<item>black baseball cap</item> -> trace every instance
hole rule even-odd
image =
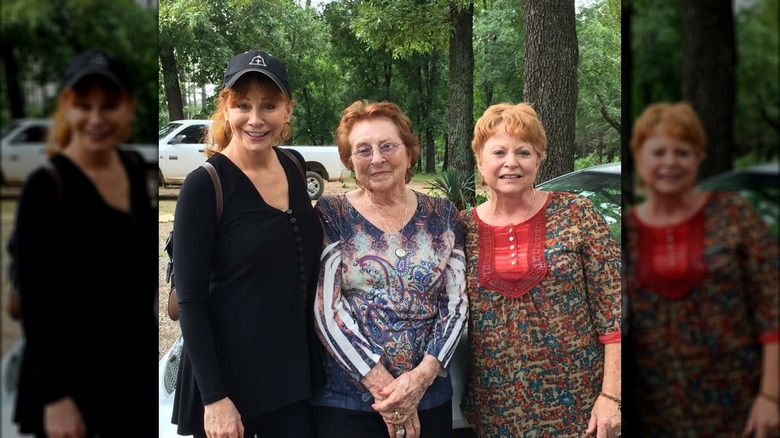
[[[224,87],[232,87],[239,77],[248,72],[256,72],[263,73],[274,81],[279,88],[289,96],[291,96],[291,89],[285,65],[280,59],[264,51],[258,50],[254,50],[245,52],[234,57],[228,63],[223,82]]]
[[[88,76],[95,75],[100,76],[109,80],[117,86],[120,90],[128,92],[132,91],[132,86],[126,66],[124,62],[109,52],[102,50],[88,50],[77,55],[70,61],[65,74],[64,87],[72,88]]]

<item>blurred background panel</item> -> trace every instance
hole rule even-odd
[[[623,152],[624,198],[628,204],[635,203],[635,177],[628,147],[628,141],[634,120],[648,104],[661,101],[690,101],[701,119],[707,134],[707,159],[702,164],[698,179],[703,180],[733,170],[778,160],[780,140],[780,68],[779,57],[780,13],[777,0],[629,0],[623,2],[623,113],[624,119],[622,141]]]
[[[0,407],[0,437],[18,437],[11,422],[16,370],[21,332],[20,324],[5,314],[9,293],[7,240],[13,226],[18,193],[27,171],[13,184],[6,184],[3,173],[7,166],[26,166],[30,168],[45,160],[43,149],[48,119],[53,113],[63,74],[69,60],[78,53],[91,48],[106,49],[126,61],[135,87],[136,108],[130,147],[143,144],[150,152],[148,160],[156,158],[158,107],[158,33],[157,28],[158,4],[157,0],[2,0],[0,6],[0,34],[3,62],[0,71],[0,132],[2,136],[0,155],[2,185],[0,251],[2,292],[0,299],[2,305],[0,349],[3,357],[0,379],[0,393],[2,400]],[[131,363],[135,372],[148,372],[150,381],[156,378],[157,363]],[[156,415],[156,403],[138,403],[143,412],[135,415]],[[150,188],[156,194],[156,164],[150,174]],[[95,327],[109,334],[117,327]],[[108,343],[97,348],[118,348]],[[111,293],[110,285],[106,285],[106,293]],[[106,382],[107,390],[115,382]],[[159,254],[148,254],[156,260]],[[122,378],[118,372],[117,383]]]

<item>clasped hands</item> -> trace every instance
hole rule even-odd
[[[431,356],[426,356],[422,363],[414,369],[395,378],[388,372],[382,364],[378,364],[360,380],[371,393],[376,402],[371,406],[383,417],[388,429],[389,438],[418,438],[420,434],[420,425],[417,408],[422,397],[437,375],[439,368],[439,362]]]

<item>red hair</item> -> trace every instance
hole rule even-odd
[[[344,110],[336,134],[336,141],[341,160],[345,167],[354,172],[354,167],[351,160],[352,152],[352,146],[349,142],[349,136],[356,123],[362,121],[380,119],[386,119],[395,125],[402,142],[409,154],[411,163],[416,163],[420,156],[420,147],[418,139],[412,130],[412,122],[401,110],[397,104],[390,102],[370,102],[366,100],[360,100],[354,102]],[[412,172],[410,167],[406,172],[405,182],[411,182]]]

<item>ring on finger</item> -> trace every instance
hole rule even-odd
[[[403,415],[397,411],[394,411],[392,414],[392,420],[396,421],[400,421],[403,417]]]
[[[406,434],[405,426],[401,425],[400,426],[396,426],[395,430],[395,434],[397,438],[404,438]]]

